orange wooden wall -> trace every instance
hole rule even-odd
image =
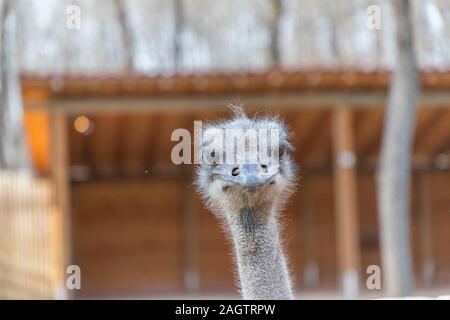
[[[24,124],[26,131],[28,143],[33,165],[38,173],[47,173],[50,165],[50,117],[48,111],[42,110],[29,110],[24,113]]]
[[[73,221],[74,259],[82,271],[83,288],[81,292],[81,296],[98,295],[113,295],[142,293],[181,292],[183,275],[181,209],[180,185],[171,181],[147,182],[140,181],[128,182],[97,182],[73,185]]]
[[[141,293],[148,295],[173,294],[183,293],[184,258],[183,225],[183,205],[184,191],[190,182],[171,180],[132,180],[117,182],[96,182],[73,184],[73,208],[75,252],[75,260],[82,268],[84,285],[81,296],[101,294],[110,295],[134,294]],[[318,288],[332,289],[337,287],[335,224],[332,177],[327,173],[305,174],[300,182],[297,194],[290,203],[284,216],[285,240],[288,250],[291,269],[298,289],[306,290],[303,274],[306,264],[312,261],[317,263],[320,279]],[[232,249],[213,215],[205,209],[197,197],[196,203],[199,225],[198,242],[200,286],[200,293],[223,292],[231,293],[237,290],[232,276],[235,269],[230,256]],[[448,253],[448,231],[450,227],[450,173],[429,173],[432,208],[432,234],[437,270],[436,284],[450,284],[450,259]],[[358,179],[362,258],[361,269],[362,281],[368,265],[380,263],[376,209],[375,182],[372,174],[361,174]],[[412,221],[414,257],[417,282],[421,286],[420,273],[421,264],[420,239],[418,228],[418,210],[417,179],[414,180],[412,211]],[[309,200],[309,219],[304,205]]]

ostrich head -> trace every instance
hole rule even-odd
[[[200,151],[202,163],[197,170],[196,184],[199,191],[213,212],[221,216],[231,213],[237,213],[250,210],[254,212],[263,212],[267,213],[279,210],[285,199],[292,193],[294,186],[295,169],[288,153],[292,148],[288,140],[289,134],[284,124],[277,117],[248,117],[241,108],[234,108],[234,118],[207,125],[203,132]]]

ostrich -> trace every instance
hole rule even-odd
[[[279,213],[287,199],[294,190],[295,168],[287,152],[292,148],[288,141],[289,134],[285,126],[278,118],[264,117],[248,117],[241,108],[234,108],[235,117],[231,119],[208,125],[203,132],[200,151],[203,160],[196,170],[196,186],[207,205],[219,220],[233,243],[235,259],[238,271],[242,297],[246,299],[293,299],[292,287],[280,237]],[[234,161],[229,161],[225,153],[232,149],[225,148],[212,137],[212,131],[228,139],[226,132],[229,128],[237,131],[278,132],[276,150],[264,147],[270,155],[264,162],[259,160],[251,163],[248,159],[256,154],[260,140],[252,144],[245,134],[237,135],[236,143],[244,141],[244,150],[248,155],[245,161],[235,161],[242,158],[242,150],[237,150]]]

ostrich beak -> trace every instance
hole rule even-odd
[[[241,186],[252,192],[258,189],[271,181],[274,175],[269,174],[265,173],[261,170],[261,166],[258,164],[244,164],[239,167],[241,171],[236,182]]]

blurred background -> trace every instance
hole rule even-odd
[[[193,120],[209,121],[230,115],[229,103],[242,104],[249,110],[281,115],[293,132],[294,156],[301,169],[299,187],[284,216],[286,247],[298,297],[339,298],[344,296],[340,279],[348,267],[359,275],[359,297],[381,296],[384,291],[366,289],[367,266],[381,265],[377,206],[376,177],[390,72],[395,64],[395,24],[390,0],[231,0],[225,1],[203,0],[1,0],[0,179],[0,298],[238,298],[231,248],[217,222],[200,201],[192,186],[194,165],[174,165],[171,160],[171,132],[178,127],[193,131]],[[439,294],[450,291],[450,89],[450,0],[413,1],[415,44],[421,79],[421,92],[413,143],[410,226],[415,288],[414,294]],[[81,267],[81,290],[69,290],[66,284],[69,264]],[[335,162],[344,144],[350,164],[345,178]],[[339,211],[340,197],[345,198],[352,212]],[[353,245],[345,252],[337,248],[350,241]]]

